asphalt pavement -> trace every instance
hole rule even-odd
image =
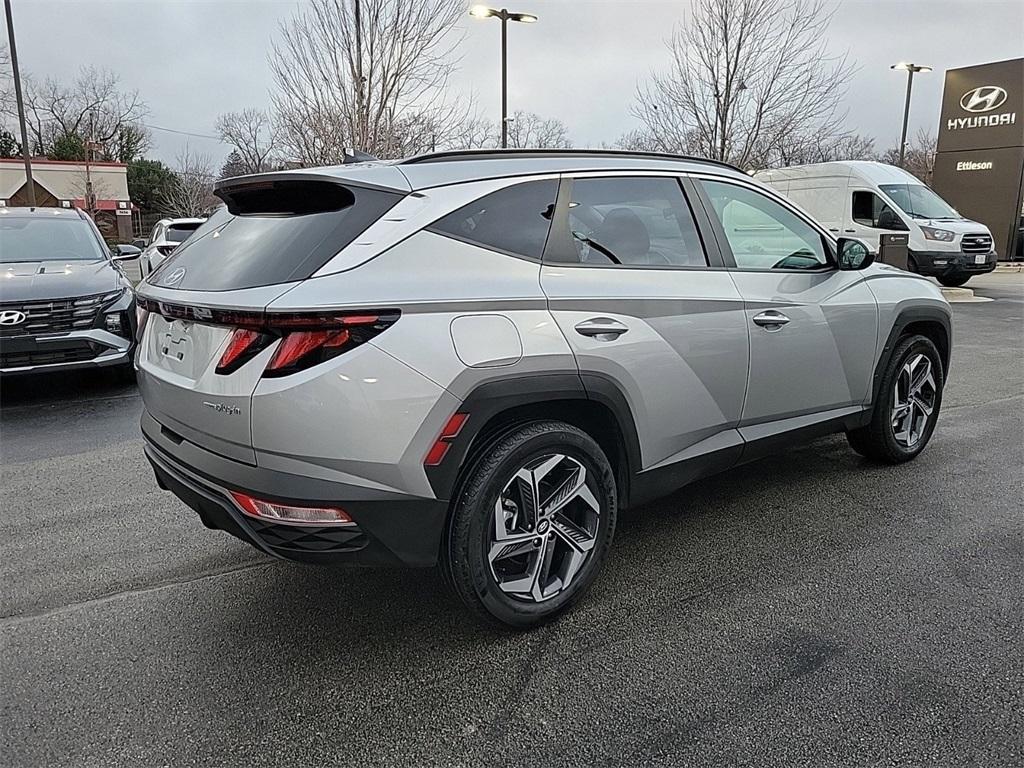
[[[191,511],[157,488],[141,451],[138,392],[95,375],[5,381],[0,392],[0,512],[5,527],[0,602],[0,764],[7,766],[161,766],[832,765],[995,766],[1024,764],[1024,274],[998,274],[968,284],[993,302],[956,305],[952,372],[935,438],[918,460],[896,468],[867,464],[837,436],[692,485],[670,498],[622,516],[610,560],[589,596],[563,620],[525,635],[488,630],[470,621],[433,571],[319,569],[273,562],[224,533],[205,530]]]

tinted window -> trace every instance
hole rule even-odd
[[[196,222],[192,223],[179,223],[170,225],[167,231],[166,240],[169,242],[180,243],[185,240],[199,228],[202,222]]]
[[[817,230],[787,208],[763,194],[746,187],[721,182],[703,181],[702,184],[711,200],[713,208],[720,221],[737,266],[742,269],[817,269],[829,263],[823,238]]]
[[[491,193],[445,216],[433,224],[429,229],[479,245],[514,254],[539,259],[543,251],[553,212],[558,183],[554,179],[521,183]]]
[[[662,177],[611,177],[574,179],[568,215],[570,235],[574,244],[571,251],[580,263],[631,266],[707,266],[704,251],[690,210],[677,179]]]
[[[902,221],[889,205],[884,202],[878,195],[870,191],[859,190],[852,193],[852,219],[863,226],[886,229],[907,229]]]
[[[295,215],[273,213],[233,215],[223,206],[197,229],[190,238],[168,257],[149,280],[159,286],[164,276],[181,267],[186,268],[185,276],[173,287],[192,290],[231,290],[293,281],[308,278],[398,201],[401,194],[353,187],[346,190],[346,204],[336,210]]]
[[[101,247],[88,222],[75,218],[59,216],[49,217],[21,217],[5,215],[0,217],[0,261],[7,263],[46,261],[99,260],[107,258],[107,254]]]

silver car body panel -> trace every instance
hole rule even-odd
[[[273,174],[318,175],[410,193],[305,281],[237,291],[182,291],[142,284],[139,294],[150,299],[205,307],[293,312],[332,309],[397,309],[402,313],[395,325],[351,352],[282,378],[260,377],[277,341],[227,377],[212,373],[231,331],[205,326],[189,339],[188,363],[163,351],[182,323],[161,318],[148,324],[139,353],[140,384],[148,411],[167,428],[211,451],[262,468],[425,498],[435,498],[423,460],[447,420],[483,384],[547,374],[605,378],[621,391],[636,426],[642,472],[737,447],[749,441],[858,413],[871,403],[873,373],[890,329],[902,308],[925,305],[948,314],[948,306],[934,285],[881,265],[858,272],[745,271],[722,268],[638,269],[556,264],[516,257],[425,229],[447,213],[496,190],[525,181],[566,175],[660,175],[723,178],[747,185],[797,211],[793,205],[737,171],[684,160],[581,156],[489,159],[467,161],[356,165]],[[621,323],[627,331],[608,339],[579,333],[575,327],[597,317]],[[786,313],[791,322],[777,332],[754,325],[751,317],[767,308]]]

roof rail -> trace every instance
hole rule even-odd
[[[692,156],[658,152],[604,149],[572,149],[528,148],[526,149],[473,149],[444,151],[421,154],[399,161],[397,165],[405,165],[466,160],[503,159],[521,157],[572,157],[583,156],[606,157],[630,157],[682,161],[716,165],[743,173],[742,169],[727,162]]]

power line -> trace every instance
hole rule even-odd
[[[224,143],[220,137],[216,136],[191,132],[168,128],[145,123],[141,124],[153,130],[200,138],[215,140],[222,144]]]

